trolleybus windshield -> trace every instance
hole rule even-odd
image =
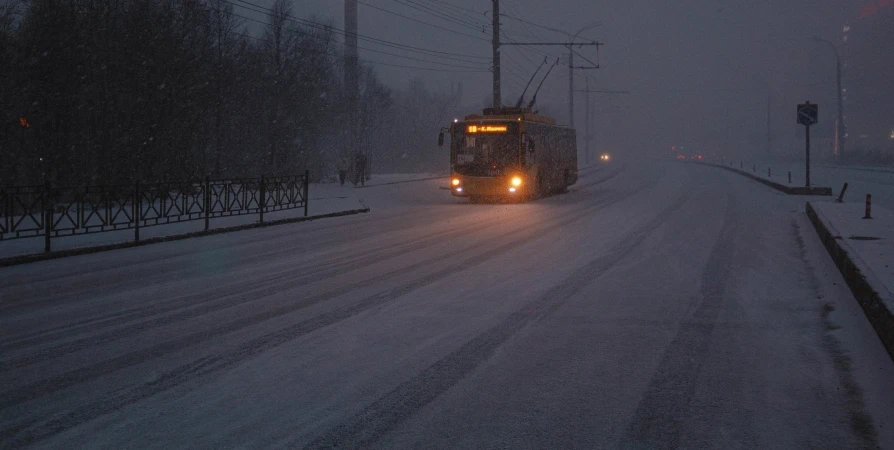
[[[501,124],[499,125],[488,125],[486,129],[482,126],[470,125],[459,130],[453,142],[456,146],[455,151],[454,170],[461,174],[473,176],[500,176],[505,169],[519,167],[519,139],[515,124]]]

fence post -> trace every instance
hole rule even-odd
[[[135,242],[139,243],[140,237],[140,222],[142,213],[141,202],[140,182],[137,179],[135,186],[134,197],[133,210],[132,212],[134,219],[133,218],[135,224],[134,229],[134,236]]]
[[[309,170],[305,170],[304,183],[304,216],[307,217],[308,215],[309,191]]]
[[[45,252],[51,252],[51,235],[53,216],[53,209],[47,208],[44,212],[44,216],[45,248]]]
[[[773,176],[771,174],[771,169],[772,168],[768,167],[768,177],[769,177]]]
[[[53,217],[53,212],[51,196],[50,184],[48,180],[45,184],[44,211],[44,222],[45,244],[45,252],[51,252],[51,237]]]
[[[753,164],[753,172],[756,172],[756,164]]]
[[[260,223],[264,223],[264,209],[266,204],[265,193],[265,184],[264,177],[265,176],[261,175],[260,180],[260,200],[259,207]]]
[[[740,170],[744,169],[743,168],[743,163],[744,162],[740,161]]]
[[[205,178],[204,189],[204,204],[205,208],[204,226],[204,230],[208,231],[210,227],[211,201],[210,179],[207,174]]]
[[[791,171],[789,171],[788,174],[788,183],[791,184]]]

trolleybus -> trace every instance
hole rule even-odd
[[[574,128],[557,125],[554,119],[532,113],[524,108],[487,108],[482,115],[470,115],[461,120],[454,120],[449,129],[450,136],[451,194],[460,197],[469,197],[474,200],[487,197],[505,197],[527,199],[537,196],[566,190],[568,186],[575,184],[578,177],[576,136]],[[439,137],[439,146],[444,144],[444,129]]]

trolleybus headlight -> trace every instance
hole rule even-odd
[[[463,188],[459,187],[458,186],[455,190],[457,191],[455,192],[462,192],[463,190]]]
[[[519,177],[513,177],[511,181],[512,186],[518,187],[521,186],[522,182],[522,179]]]
[[[460,184],[460,180],[455,178],[452,181],[453,186],[459,186]]]
[[[510,193],[514,193],[516,192],[516,188],[512,187],[510,187],[509,190]]]

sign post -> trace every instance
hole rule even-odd
[[[811,184],[810,183],[810,127],[818,122],[818,105],[807,102],[804,104],[799,104],[797,108],[797,122],[805,126],[806,134],[806,167],[805,176],[806,182],[805,186],[809,188]]]

